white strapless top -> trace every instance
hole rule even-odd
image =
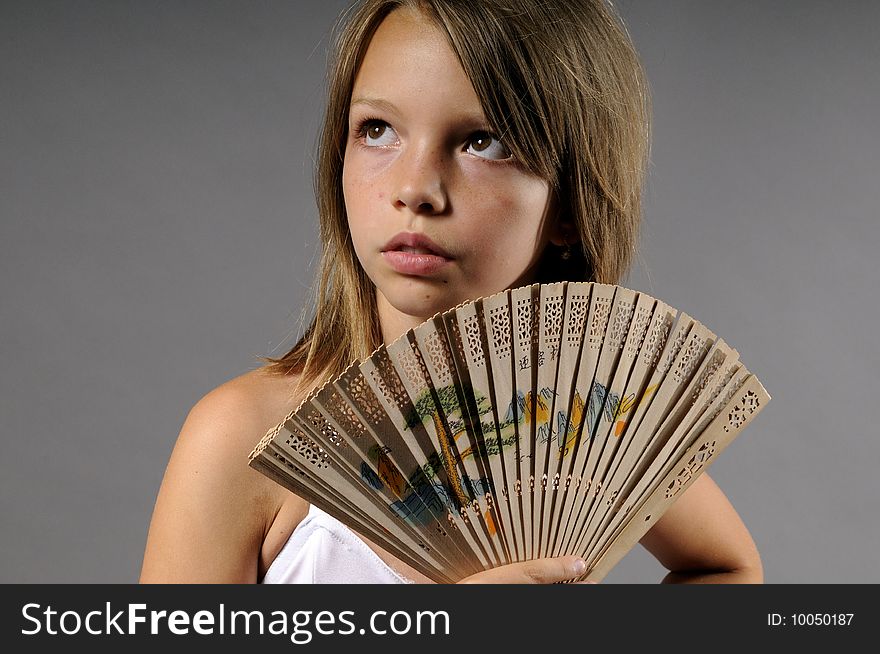
[[[307,516],[295,529],[267,571],[261,583],[288,584],[347,584],[356,583],[377,584],[414,583],[389,567],[362,539],[343,524],[311,504]]]

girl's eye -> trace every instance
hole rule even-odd
[[[363,139],[366,145],[373,147],[392,145],[396,142],[397,138],[392,128],[386,122],[375,119],[368,119],[361,123],[356,131],[356,136]]]
[[[355,131],[355,135],[358,139],[362,139],[364,144],[368,147],[375,147],[390,146],[397,143],[398,138],[392,127],[387,122],[377,119],[370,118],[360,122]],[[494,136],[486,132],[476,132],[468,142],[467,152],[481,158],[492,160],[505,160],[512,156],[505,146]]]
[[[503,160],[511,157],[511,153],[507,149],[497,138],[485,132],[481,132],[474,135],[471,140],[468,152],[487,159],[496,160]]]

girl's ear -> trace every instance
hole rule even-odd
[[[558,247],[566,247],[571,246],[579,242],[580,238],[575,224],[571,219],[570,214],[563,208],[558,195],[555,191],[550,194],[548,209],[547,209],[550,222],[550,230],[549,239],[550,243]]]
[[[576,243],[580,240],[575,227],[573,223],[561,217],[557,217],[553,224],[550,236],[550,241],[553,245],[560,246],[570,246]]]

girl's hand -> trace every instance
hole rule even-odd
[[[582,575],[585,570],[585,563],[576,556],[568,555],[564,556],[545,558],[509,564],[474,574],[459,581],[460,584],[551,584],[571,580]],[[580,582],[584,583],[596,583],[594,582]]]

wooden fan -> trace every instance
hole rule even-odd
[[[260,441],[250,456],[250,465],[380,545],[436,582],[453,582],[474,573],[511,562],[574,553],[587,561],[586,579],[600,581],[771,398],[760,383],[740,362],[738,353],[696,320],[645,294],[621,287],[594,283],[562,282],[527,286],[468,302],[435,316],[313,391],[298,407]]]

